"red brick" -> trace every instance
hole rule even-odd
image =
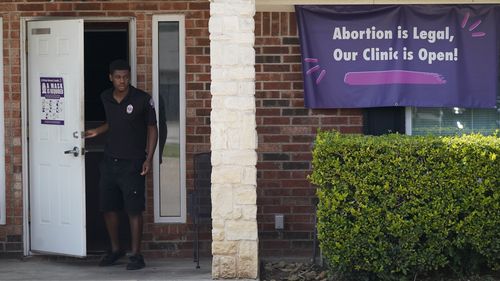
[[[256,81],[280,81],[282,76],[280,73],[260,73],[256,74]]]
[[[291,106],[294,107],[302,107],[306,106],[304,104],[304,100],[302,99],[298,100],[292,100],[291,102]]]
[[[357,126],[349,127],[341,126],[339,129],[339,130],[341,133],[352,134],[362,134],[363,132],[363,127],[361,126]]]
[[[303,188],[299,189],[293,189],[291,190],[291,194],[294,196],[315,196],[316,192],[316,190],[314,189],[306,189]]]
[[[308,206],[292,206],[292,213],[296,214],[307,213],[305,214],[310,214],[314,212],[314,207],[310,205]]]
[[[288,143],[290,140],[290,136],[284,135],[265,135],[264,137],[263,135],[264,142],[269,143]]]
[[[313,143],[315,139],[315,136],[313,135],[296,135],[292,136],[292,142],[297,143]]]
[[[263,71],[266,72],[289,72],[290,70],[290,65],[283,64],[279,65],[278,65],[266,64],[268,65],[263,65]]]
[[[290,83],[286,82],[266,82],[264,83],[263,84],[263,89],[266,90],[287,90],[291,89],[291,87]]]
[[[103,3],[102,5],[102,9],[105,10],[129,10],[129,6],[130,7],[129,3],[125,3],[121,2],[123,3]]]
[[[151,10],[155,11],[158,10],[158,5],[157,3],[153,3],[142,2],[138,3],[131,3],[130,5],[130,9],[135,11],[140,10]]]
[[[298,28],[297,24],[296,17],[295,13],[291,13],[290,17],[289,18],[289,25],[290,31],[289,35],[297,35],[298,33]]]
[[[285,36],[289,34],[289,25],[288,27],[289,18],[290,14],[288,13],[281,13],[280,16],[280,28],[281,26],[280,34],[283,36]]]
[[[291,246],[289,241],[276,241],[272,240],[274,241],[263,241],[258,244],[261,246],[267,249],[285,249],[283,248],[289,249]]]
[[[293,135],[306,134],[310,133],[310,128],[306,126],[295,126],[285,127],[285,126],[281,128],[280,132],[284,135]]]
[[[259,116],[280,116],[281,112],[281,110],[277,108],[257,108],[256,111],[256,115]],[[277,129],[273,129],[274,131]]]
[[[348,125],[348,117],[344,116],[333,116],[331,117],[321,117],[321,124],[330,125]]]
[[[201,47],[187,47],[186,50],[186,54],[187,56],[192,55],[202,55],[203,53],[203,48]],[[190,56],[193,58],[194,58],[194,56]]]
[[[264,212],[267,213],[289,213],[291,209],[291,206],[264,206],[263,209]]]
[[[271,15],[271,35],[274,36],[279,36],[280,34],[280,13],[276,12],[273,12]]]
[[[17,10],[20,11],[44,11],[45,9],[45,5],[43,4],[18,4],[17,6]]]
[[[79,10],[101,10],[101,4],[99,3],[75,3],[74,5],[74,9],[78,11]]]
[[[310,153],[298,153],[296,154],[292,154],[291,160],[294,161],[312,161],[312,154]]]
[[[263,47],[262,49],[262,53],[265,54],[288,54],[290,51],[291,50],[287,47],[282,47],[279,46],[275,47]]]
[[[303,75],[300,73],[287,73],[283,74],[283,80],[286,81],[302,81],[303,79]]]
[[[255,46],[268,45],[268,46],[273,45],[277,45],[278,47],[281,43],[280,38],[278,37],[257,37],[255,40]]]
[[[264,99],[262,98],[269,99],[275,99],[280,98],[280,92],[278,91],[256,91],[256,97],[259,98]]]
[[[311,117],[293,117],[292,120],[291,119],[293,125],[315,125],[319,124],[319,118]]]
[[[360,116],[353,116],[348,118],[349,120],[349,125],[358,125],[358,126],[362,125],[362,117]]]
[[[304,223],[300,224],[292,224],[291,226],[292,230],[301,231],[313,231],[315,227],[313,223]]]
[[[311,109],[312,115],[327,115],[329,116],[334,115],[338,115],[339,111],[339,109]]]
[[[207,0],[207,2],[203,2],[189,3],[189,9],[196,10],[209,10],[210,8],[210,4]]]
[[[304,95],[302,91],[297,91],[293,90],[291,91],[282,91],[281,93],[281,97],[287,99],[303,99]]]
[[[265,36],[270,36],[271,34],[271,13],[267,12],[263,12],[265,13],[262,13],[262,35]]]
[[[88,11],[86,12],[78,12],[77,14],[78,16],[87,17],[93,16],[98,17],[96,16],[102,17],[100,16],[104,16],[107,14],[104,12],[94,11],[88,12]]]
[[[364,113],[362,113],[362,109],[338,109],[340,110],[339,115],[356,115],[360,116]]]

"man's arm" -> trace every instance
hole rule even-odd
[[[97,136],[108,131],[109,127],[107,123],[104,123],[104,124],[94,129],[90,129],[86,131],[85,132],[85,138],[92,138]]]
[[[145,175],[151,170],[152,164],[153,155],[156,148],[158,136],[158,130],[156,124],[154,125],[148,125],[147,132],[147,157],[143,165],[141,175]]]

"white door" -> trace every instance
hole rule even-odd
[[[82,152],[84,141],[82,137],[84,129],[84,107],[83,19],[76,20],[33,21],[27,22],[28,78],[29,152],[30,229],[31,233],[31,250],[46,253],[51,253],[75,256],[86,256],[85,203],[85,162]]]

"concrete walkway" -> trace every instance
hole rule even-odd
[[[125,269],[127,261],[126,258],[121,259],[116,266],[102,267],[97,266],[98,260],[60,259],[49,259],[45,257],[31,257],[20,259],[0,259],[0,280],[128,280],[163,280],[167,281],[182,280],[200,281],[207,280],[212,280],[211,275],[211,258],[207,257],[200,259],[200,269],[196,269],[196,263],[191,259],[181,259],[177,258],[161,259],[146,259],[146,266],[143,270],[130,271]]]

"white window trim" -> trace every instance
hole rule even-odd
[[[4,94],[3,71],[4,66],[3,61],[3,20],[0,16],[0,110],[0,172],[0,224],[6,224],[6,198],[5,159],[5,145],[4,141],[5,137],[4,122]]]
[[[179,22],[179,70],[180,120],[180,180],[181,196],[180,200],[181,212],[180,216],[172,217],[168,217],[160,216],[160,204],[159,181],[159,173],[158,169],[154,169],[154,194],[153,198],[154,202],[154,223],[186,223],[186,171],[185,118],[186,120],[185,111],[185,39],[185,19],[184,15],[178,15],[170,14],[168,15],[153,15],[152,23],[153,25],[153,61],[152,65],[153,81],[153,96],[155,104],[159,104],[158,100],[159,94],[158,60],[159,56],[158,49],[158,23],[164,21],[175,21]],[[159,156],[158,158],[159,149],[156,149],[153,163],[154,167],[159,167]],[[157,119],[159,112],[157,110]]]
[[[405,110],[405,131],[406,135],[412,135],[412,107],[406,107]]]

